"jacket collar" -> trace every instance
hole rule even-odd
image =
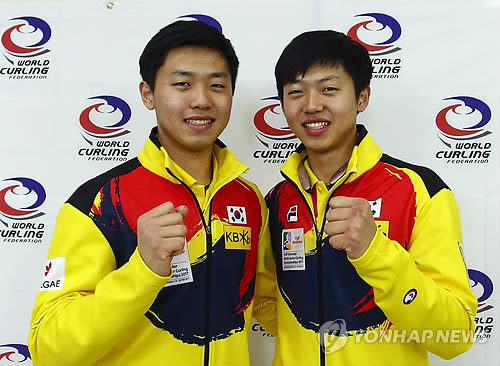
[[[154,127],[151,131],[149,137],[144,146],[143,150],[139,152],[138,159],[144,167],[155,174],[180,185],[181,181],[191,187],[198,182],[186,172],[169,157],[168,153],[160,143],[157,136],[158,128]],[[211,186],[218,188],[248,171],[248,167],[239,161],[221,141],[217,139],[214,143],[212,151],[212,158],[214,170],[214,174]]]
[[[335,173],[332,179],[336,185],[345,182],[351,182],[370,169],[381,159],[382,152],[372,139],[364,125],[358,124],[356,127],[358,136],[346,169],[345,179],[336,180]],[[311,188],[311,181],[304,166],[304,161],[307,156],[307,152],[302,142],[290,156],[284,164],[281,169],[282,174],[292,180],[306,192],[309,192]]]

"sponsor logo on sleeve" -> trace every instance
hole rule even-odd
[[[63,287],[65,276],[65,257],[55,257],[57,258],[47,259],[44,269],[44,279],[40,288],[40,291],[50,291],[61,290]]]
[[[403,299],[403,303],[406,305],[408,305],[414,301],[417,295],[417,290],[415,289],[410,289],[405,295]]]

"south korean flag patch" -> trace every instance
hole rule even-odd
[[[228,221],[232,224],[247,224],[247,220],[245,207],[239,206],[227,206]]]
[[[368,200],[369,203],[371,207],[371,211],[374,219],[380,218],[381,214],[382,198],[378,198],[377,200],[372,201]]]

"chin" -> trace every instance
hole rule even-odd
[[[215,141],[215,140],[211,142],[203,142],[193,143],[186,146],[186,149],[193,152],[201,152],[207,149],[212,149],[213,144]]]
[[[306,149],[306,150],[317,153],[324,153],[328,152],[332,150],[332,148],[333,147],[322,144],[318,144],[313,142],[311,143],[307,143],[307,141],[304,145]]]

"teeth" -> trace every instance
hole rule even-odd
[[[208,120],[200,120],[186,119],[185,122],[187,122],[189,124],[201,126],[202,125],[207,125],[213,122],[214,121],[210,119]]]
[[[318,129],[323,128],[327,126],[328,126],[329,123],[324,121],[320,122],[317,122],[307,123],[303,125],[307,128],[316,129]]]

